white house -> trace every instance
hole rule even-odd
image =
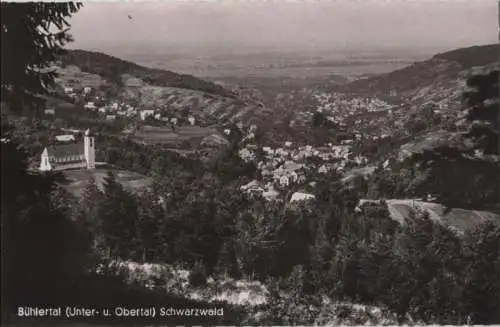
[[[312,194],[304,193],[300,192],[296,192],[292,194],[290,201],[291,203],[296,202],[306,201],[315,199],[315,196]]]
[[[98,109],[98,112],[101,113],[106,113],[107,112],[107,108],[106,107],[102,107]]]
[[[274,152],[272,148],[268,146],[264,146],[263,148],[262,146],[262,151],[268,155],[270,155],[274,154]]]
[[[301,173],[299,175],[298,173],[297,183],[300,184],[305,183],[307,179],[305,174]]]
[[[92,90],[92,88],[90,87],[84,87],[83,91],[85,95],[86,94],[89,94]]]
[[[288,176],[282,176],[279,178],[279,182],[280,186],[285,187],[289,186],[289,180]]]
[[[175,118],[171,118],[170,121],[170,123],[174,125],[174,126],[177,125],[178,121],[178,119],[174,117]]]
[[[239,156],[242,160],[246,162],[250,162],[254,160],[255,159],[255,155],[251,151],[246,148],[242,148],[244,149],[239,150]]]
[[[153,116],[155,114],[154,110],[141,110],[140,112],[140,116],[141,120],[146,120],[149,116]]]
[[[162,114],[158,113],[154,115],[154,117],[156,120],[160,120],[161,119],[161,115]]]
[[[53,109],[45,109],[44,112],[45,115],[55,115],[55,110]]]
[[[97,108],[94,102],[87,102],[84,107],[85,109],[94,110]]]
[[[68,94],[73,93],[74,91],[74,89],[70,87],[65,87],[64,90],[65,93]]]
[[[252,132],[251,132],[243,139],[246,140],[251,140],[255,138],[255,134]]]
[[[318,170],[318,173],[324,174],[328,172],[328,169],[326,165],[322,165]]]
[[[85,132],[83,143],[56,145],[46,147],[41,154],[40,171],[47,171],[73,169],[95,169],[95,143],[94,138],[90,134],[88,128]]]
[[[107,115],[106,118],[106,120],[112,121],[116,119],[116,115]]]
[[[260,184],[258,181],[254,180],[247,184],[240,187],[240,190],[248,194],[251,193],[261,193],[265,190],[260,186]]]
[[[55,136],[56,141],[60,142],[64,142],[75,141],[75,136],[72,134],[66,134],[64,135],[59,135]]]
[[[275,190],[273,186],[270,186],[267,190],[262,193],[262,196],[268,201],[274,200],[275,199],[279,196],[279,192]]]

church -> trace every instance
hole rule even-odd
[[[39,170],[42,171],[58,171],[70,169],[95,169],[95,141],[93,135],[92,137],[88,128],[85,133],[83,142],[71,144],[52,145],[45,148],[42,153]]]

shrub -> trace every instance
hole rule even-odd
[[[194,266],[189,276],[189,282],[191,286],[196,287],[206,286],[207,284],[207,275],[206,270],[202,262],[201,261],[197,261]]]

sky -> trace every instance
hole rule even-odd
[[[190,49],[214,51],[260,49],[271,49],[301,51],[316,50],[350,50],[376,48],[420,48],[447,49],[498,42],[498,3],[493,0],[300,0],[293,1],[279,0],[269,1],[261,0],[163,1],[150,1],[86,2],[81,11],[71,18],[71,30],[75,41],[70,47],[75,48],[106,51],[115,47],[132,51],[142,48],[151,51],[180,51]]]

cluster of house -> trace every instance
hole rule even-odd
[[[81,95],[88,95],[93,91],[92,87],[87,86],[87,87],[80,88],[68,87],[64,87],[64,93],[70,97],[73,98],[77,98],[80,92]]]
[[[332,122],[341,127],[348,127],[359,139],[361,135],[365,138],[377,140],[391,136],[396,131],[401,131],[406,128],[405,122],[408,120],[408,106],[403,103],[399,105],[390,104],[376,97],[364,97],[338,93],[329,93],[317,92],[312,96],[319,102],[316,111],[323,113],[328,121]],[[445,120],[449,118],[456,119],[458,110],[453,110],[460,104],[460,92],[458,87],[452,91],[444,85],[431,91],[427,90],[413,96],[411,103],[419,103],[420,109],[430,105],[434,108],[433,112]],[[314,115],[311,111],[302,113],[304,119],[310,119]]]
[[[239,156],[243,161],[256,163],[261,176],[260,181],[253,181],[246,185],[241,186],[241,190],[248,194],[259,194],[263,196],[267,199],[273,199],[279,196],[279,191],[285,191],[292,187],[304,185],[314,186],[314,180],[322,175],[327,173],[333,170],[341,172],[348,168],[359,167],[366,164],[369,161],[364,157],[358,155],[354,155],[348,145],[336,145],[329,143],[326,147],[316,148],[310,145],[294,147],[293,142],[285,142],[284,146],[274,149],[268,146],[260,148],[251,144],[247,145],[239,151]]]
[[[112,121],[119,117],[126,117],[128,118],[137,117],[141,120],[145,121],[151,119],[165,122],[173,126],[176,126],[181,123],[180,119],[177,117],[171,117],[162,115],[162,110],[158,109],[140,109],[128,103],[120,102],[116,101],[112,102],[107,101],[103,96],[100,96],[95,93],[93,88],[88,86],[83,88],[65,87],[63,89],[65,94],[73,99],[77,99],[80,97],[86,101],[83,107],[88,111],[95,112],[103,116],[106,120],[110,120]],[[196,118],[191,115],[185,118],[185,123],[194,126],[196,123]],[[55,109],[45,109],[45,115],[55,115]]]
[[[392,105],[376,97],[369,97],[367,98],[339,93],[321,93],[317,92],[313,96],[319,103],[318,109],[325,112],[332,114],[332,118],[338,117],[339,118],[345,118],[346,115],[357,114],[360,112],[370,112],[389,111],[392,109]]]
[[[179,123],[179,118],[173,117],[163,116],[160,109],[138,109],[133,106],[129,104],[115,102],[109,105],[98,107],[95,104],[95,102],[87,102],[84,107],[85,109],[97,112],[103,115],[105,115],[107,120],[113,120],[119,117],[137,117],[141,120],[144,121],[152,119],[164,122],[177,126]],[[195,117],[190,116],[186,119],[188,124],[195,125],[196,121]]]

